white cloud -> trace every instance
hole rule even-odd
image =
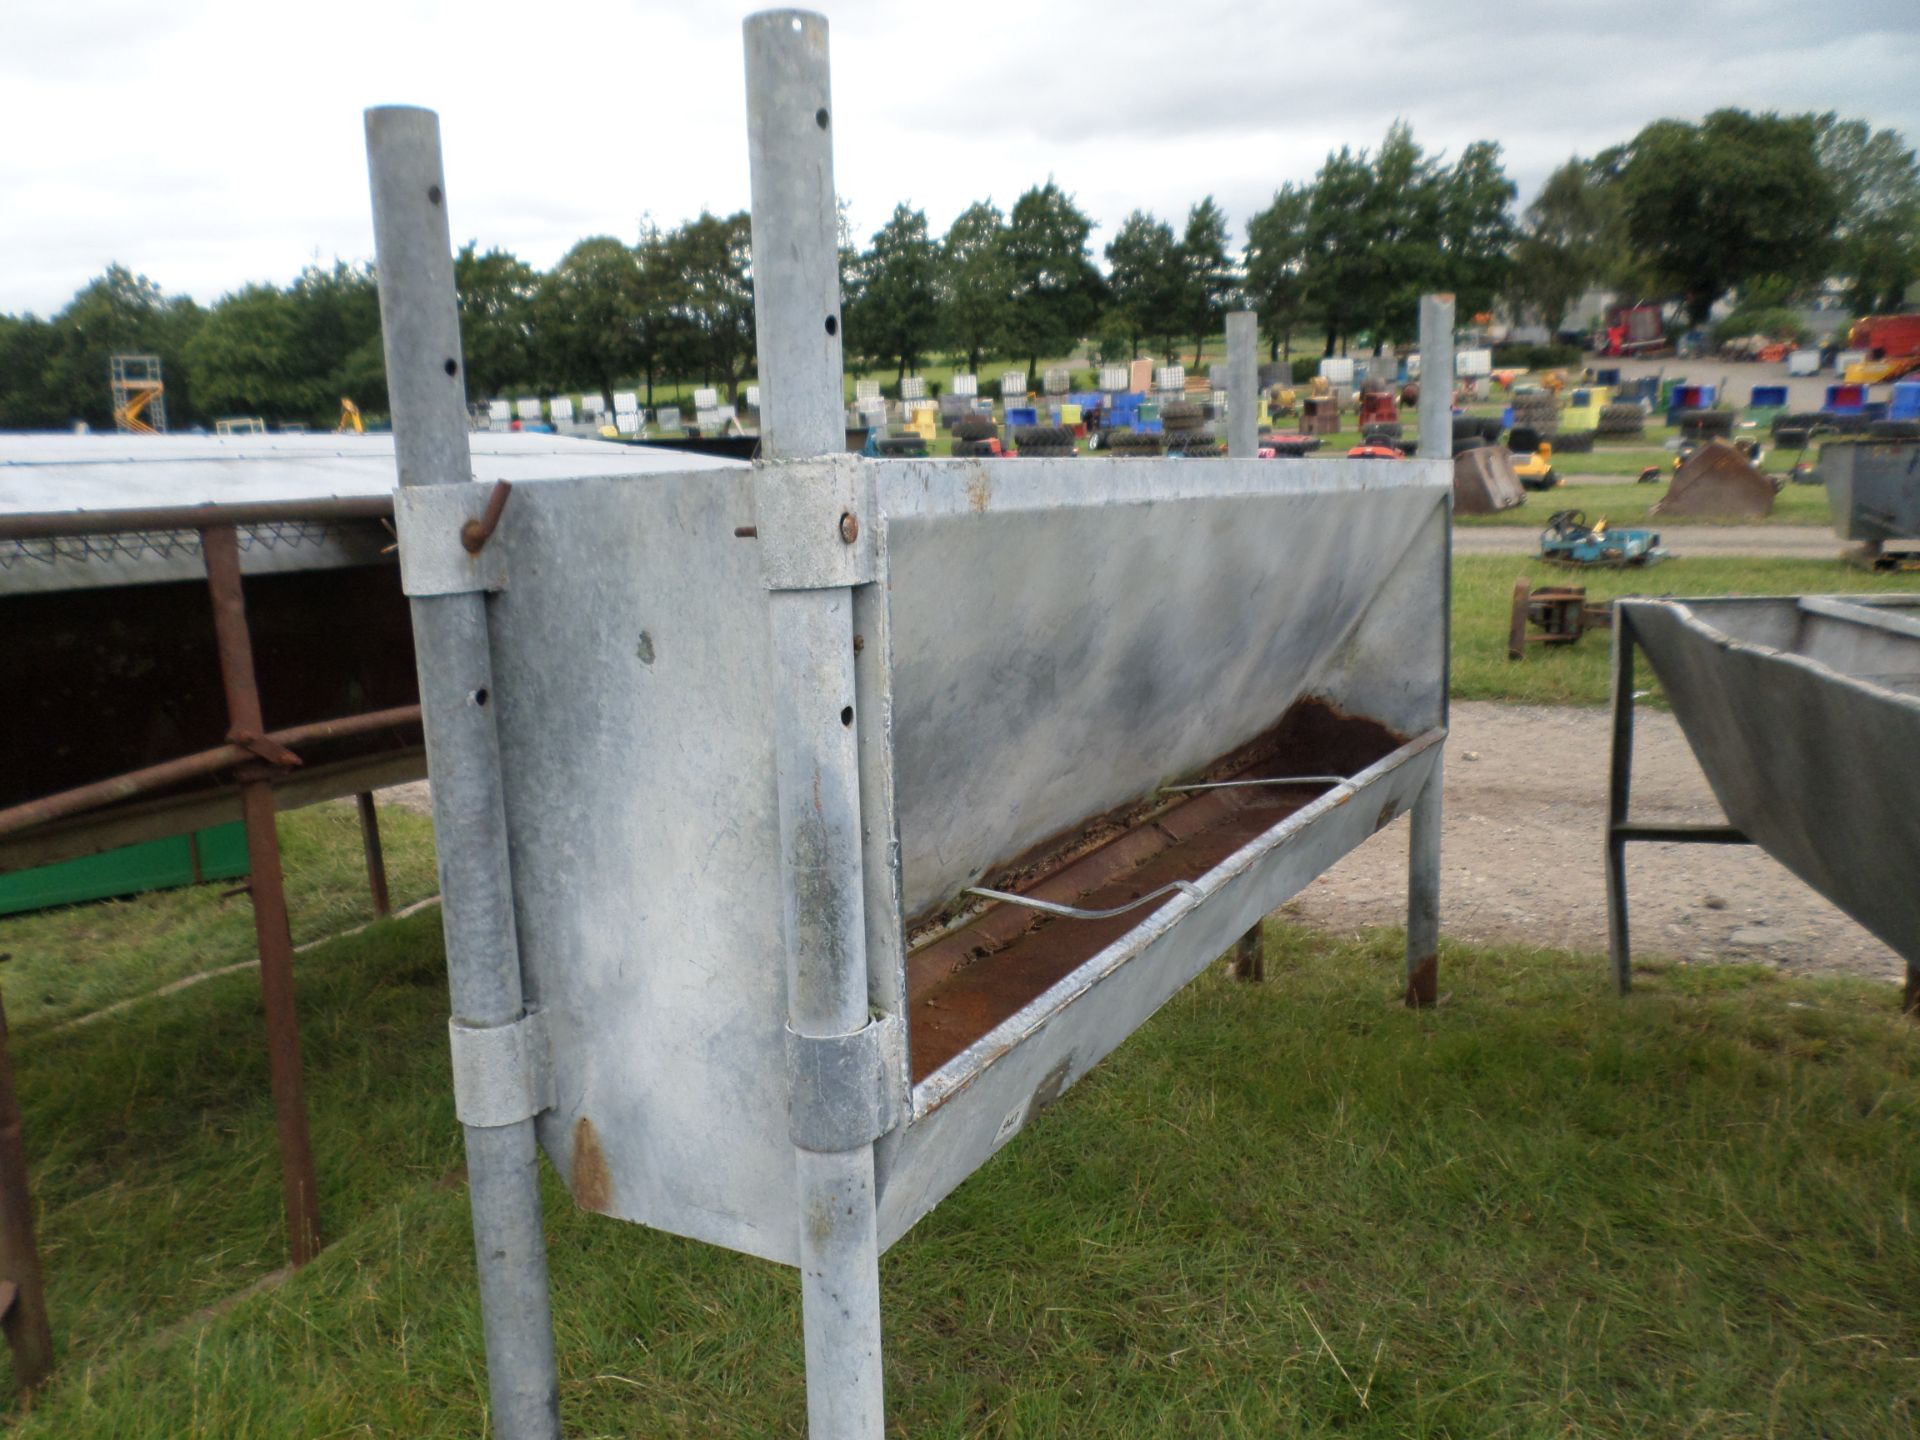
[[[634,234],[644,213],[664,223],[748,203],[740,9],[592,0],[551,8],[486,0],[344,0],[322,7],[228,0],[66,0],[59,5],[19,3],[0,51],[0,310],[52,311],[113,259],[205,301],[251,280],[286,281],[306,262],[371,254],[361,109],[398,100],[441,111],[455,236],[503,246],[544,267],[586,233]],[[1110,231],[1136,205],[1180,221],[1191,201],[1213,192],[1238,225],[1283,180],[1308,178],[1332,146],[1373,146],[1396,115],[1410,120],[1423,145],[1452,152],[1476,137],[1500,139],[1524,192],[1565,156],[1619,142],[1657,115],[1698,115],[1714,107],[1839,110],[1920,137],[1920,97],[1908,79],[1920,42],[1920,9],[1891,5],[1851,30],[1802,0],[1678,5],[1622,0],[1604,7],[1508,6],[1391,0],[1344,12],[1272,0],[1107,1],[1096,7],[1042,2],[1016,11],[855,0],[832,6],[837,180],[862,238],[903,198],[926,209],[936,230],[982,195],[1006,206],[1027,185],[1053,176]]]

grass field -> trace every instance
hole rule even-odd
[[[1885,985],[1788,981],[1754,969],[1646,969],[1629,1005],[1610,997],[1597,959],[1536,951],[1448,949],[1441,1010],[1417,1015],[1395,1005],[1396,936],[1343,944],[1273,924],[1272,982],[1258,988],[1207,976],[888,1254],[883,1268],[892,1427],[913,1436],[1907,1435],[1920,1420],[1920,1251],[1912,1205],[1920,1184],[1920,1051]],[[457,1137],[448,1096],[438,915],[427,913],[330,944],[301,960],[300,994],[329,1249],[310,1269],[213,1317],[190,1317],[279,1263],[279,1205],[254,982],[232,975],[60,1037],[21,1035],[16,1046],[62,1362],[54,1382],[13,1423],[20,1437],[464,1436],[485,1433],[481,1348]],[[803,1407],[796,1285],[782,1269],[578,1212],[548,1177],[548,1226],[568,1434],[724,1437],[797,1435]]]
[[[1467,527],[1502,527],[1541,528],[1555,510],[1582,509],[1591,522],[1603,516],[1616,525],[1643,525],[1663,529],[1703,525],[1766,526],[1770,525],[1831,526],[1831,511],[1825,486],[1789,484],[1779,491],[1770,514],[1751,520],[1714,520],[1686,516],[1648,515],[1649,508],[1668,492],[1666,482],[1642,485],[1632,480],[1605,484],[1565,484],[1545,492],[1529,492],[1524,506],[1490,515],[1458,516],[1455,523]]]
[[[1608,600],[1624,595],[1713,595],[1920,591],[1920,574],[1874,574],[1841,562],[1711,557],[1673,559],[1648,569],[1567,571],[1521,556],[1461,556],[1454,557],[1451,691],[1456,698],[1555,704],[1605,704],[1609,691],[1609,636],[1604,632],[1588,636],[1572,646],[1532,647],[1525,662],[1508,661],[1506,647],[1514,581],[1524,574],[1537,586],[1568,584],[1585,586],[1590,600]]]

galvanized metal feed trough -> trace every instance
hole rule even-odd
[[[1856,596],[1617,601],[1614,622],[1614,729],[1608,856],[1612,963],[1623,994],[1631,979],[1623,845],[1632,840],[1757,844],[1901,955],[1907,963],[1906,1010],[1920,1006],[1920,886],[1914,879],[1920,832],[1920,596]],[[1633,823],[1629,817],[1635,648],[1644,651],[1729,823],[1724,826],[1658,826]]]
[[[1433,998],[1440,758],[1445,735],[1450,462],[1347,462],[1063,460],[867,461],[840,452],[841,368],[824,20],[784,11],[746,22],[764,455],[750,472],[667,474],[638,485],[585,477],[518,489],[493,540],[476,556],[457,537],[479,501],[460,456],[456,329],[436,130],[426,111],[369,111],[383,306],[403,487],[396,502],[405,586],[413,598],[454,985],[456,1095],[470,1150],[496,1427],[507,1436],[556,1433],[530,1144],[533,1131],[583,1206],[801,1268],[813,1434],[868,1437],[882,1433],[877,1256],[1267,912],[1400,813],[1415,810],[1409,999]],[[1449,349],[1450,305],[1430,304],[1428,349]],[[1425,420],[1445,434],[1445,395]]]
[[[1920,443],[1908,440],[1852,440],[1822,444],[1818,468],[1828,494],[1839,538],[1861,542],[1876,558],[1892,545],[1911,551],[1920,539]]]

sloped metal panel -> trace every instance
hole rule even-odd
[[[1920,626],[1907,619],[1912,632],[1853,624],[1789,598],[1727,602],[1621,601],[1634,639],[1645,652],[1729,822],[1903,956],[1920,956],[1920,885],[1915,884],[1915,859],[1920,853]],[[1838,611],[1857,607],[1857,597],[1835,597]]]

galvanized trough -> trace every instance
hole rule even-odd
[[[1257,461],[1246,425],[1240,460],[869,461],[841,453],[841,367],[825,21],[784,11],[746,22],[764,461],[748,472],[665,474],[641,486],[565,478],[520,491],[479,555],[458,540],[479,499],[460,454],[458,343],[436,125],[427,111],[368,112],[383,309],[403,486],[396,500],[404,584],[412,598],[446,899],[456,1103],[467,1137],[496,1429],[506,1436],[553,1435],[558,1425],[532,1146],[536,1138],[584,1207],[800,1268],[812,1434],[866,1440],[883,1432],[877,1257],[1159,1007],[1314,876],[1400,814],[1413,811],[1408,1000],[1430,1004],[1435,984],[1440,761],[1445,736],[1450,475],[1443,392],[1424,417],[1441,458],[1398,463]],[[1450,354],[1451,302],[1426,304],[1427,354]],[[1231,331],[1252,377],[1251,316]]]
[[[1880,557],[1891,543],[1909,550],[1920,540],[1920,442],[1908,440],[1831,441],[1821,447],[1818,469],[1827,490],[1839,538],[1861,542],[1871,557]]]
[[[1611,952],[1616,982],[1624,994],[1632,977],[1623,853],[1626,841],[1755,843],[1901,955],[1907,963],[1905,1008],[1920,1006],[1920,735],[1920,596],[1855,596],[1616,601],[1614,622],[1613,739],[1608,858]],[[1632,823],[1629,812],[1635,648],[1644,651],[1729,823],[1722,826],[1659,826]]]

